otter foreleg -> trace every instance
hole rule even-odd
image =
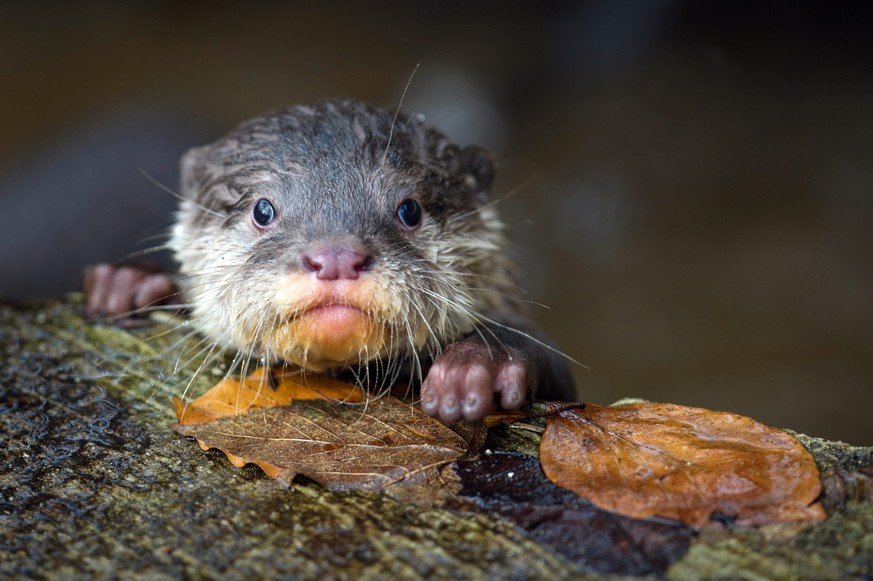
[[[152,266],[143,264],[112,264],[105,263],[90,266],[85,269],[83,280],[83,291],[86,302],[86,311],[89,316],[100,317],[133,316],[139,309],[160,304],[180,304],[181,300],[179,292],[169,275]]]
[[[574,382],[566,358],[551,347],[528,321],[516,316],[505,323],[497,322],[481,327],[462,340],[447,346],[433,363],[422,385],[421,394],[423,411],[447,423],[452,423],[462,418],[470,420],[480,419],[493,410],[495,403],[505,410],[516,410],[536,395],[553,399],[571,401],[575,399]]]

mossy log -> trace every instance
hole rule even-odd
[[[798,436],[814,455],[823,475],[828,520],[818,524],[694,530],[672,523],[648,522],[610,516],[548,484],[534,484],[531,493],[512,492],[481,472],[510,462],[515,480],[537,482],[541,475],[532,457],[531,435],[496,436],[489,441],[490,457],[459,470],[466,483],[457,500],[431,504],[396,500],[376,493],[333,493],[305,480],[284,489],[253,467],[234,468],[219,451],[204,452],[169,428],[175,422],[169,397],[204,390],[224,373],[226,362],[202,349],[183,322],[156,322],[129,329],[86,320],[77,296],[67,300],[0,305],[0,343],[3,352],[0,391],[0,578],[75,578],[489,578],[528,579],[660,577],[675,578],[836,578],[873,576],[873,450]]]

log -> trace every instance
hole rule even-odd
[[[0,538],[0,577],[120,578],[494,578],[527,579],[665,577],[673,579],[779,577],[845,578],[873,576],[873,450],[796,435],[817,460],[824,483],[823,502],[829,516],[823,523],[697,529],[657,519],[637,520],[608,513],[545,480],[536,457],[536,435],[505,428],[493,429],[484,451],[455,466],[460,491],[446,500],[398,499],[372,492],[330,492],[303,478],[284,488],[254,467],[234,468],[219,451],[205,452],[175,432],[170,396],[203,392],[227,371],[228,357],[204,349],[183,319],[166,318],[127,328],[85,319],[79,295],[67,299],[0,304]]]

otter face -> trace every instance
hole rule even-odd
[[[180,272],[198,327],[215,341],[236,347],[252,358],[280,359],[314,371],[361,365],[374,359],[399,359],[418,356],[435,357],[443,346],[472,331],[482,313],[504,310],[515,292],[509,266],[502,253],[501,224],[487,199],[493,173],[491,156],[477,147],[460,149],[435,130],[410,119],[352,101],[328,101],[312,106],[297,106],[249,121],[216,143],[189,151],[182,160],[182,202],[170,245],[181,265]]]

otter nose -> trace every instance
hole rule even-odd
[[[357,279],[360,272],[368,270],[373,262],[373,255],[356,248],[332,246],[326,246],[312,249],[302,255],[302,264],[304,269],[315,274],[318,279],[325,280]]]

